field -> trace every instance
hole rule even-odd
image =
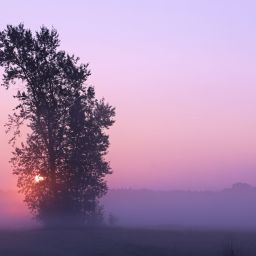
[[[256,256],[256,231],[222,231],[214,230],[210,231],[202,230],[172,230],[150,229],[114,228],[91,228],[89,229],[64,229],[60,230],[48,229],[15,230],[2,230],[0,233],[0,255],[9,256],[18,255],[35,256],[48,256],[52,255],[75,256],[86,255],[91,256],[95,255],[100,256],[108,255],[113,256],[149,256],[153,255],[158,256],[181,256],[185,255],[192,256],[194,255],[199,256],[222,256],[237,255]]]

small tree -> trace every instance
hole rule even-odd
[[[110,127],[114,122],[113,118],[115,114],[114,108],[107,104],[102,100],[98,101],[95,97],[94,87],[84,85],[90,73],[87,64],[79,64],[79,59],[72,56],[63,51],[58,50],[60,41],[56,30],[43,27],[34,35],[21,24],[18,26],[12,26],[8,25],[6,29],[0,32],[0,64],[4,69],[3,84],[7,89],[18,80],[22,81],[23,89],[18,90],[15,96],[19,102],[15,112],[9,116],[8,130],[15,128],[11,141],[15,142],[20,132],[20,126],[26,123],[30,129],[30,133],[27,137],[26,142],[15,148],[11,162],[13,166],[13,173],[18,176],[18,187],[25,196],[25,201],[32,212],[37,218],[48,224],[61,224],[69,222],[73,224],[79,224],[90,219],[92,215],[99,212],[98,198],[108,191],[104,177],[111,172],[109,164],[104,157],[109,146],[109,138],[104,131]]]

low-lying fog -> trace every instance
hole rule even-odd
[[[101,200],[105,207],[105,220],[107,224],[122,226],[144,226],[168,228],[174,227],[179,228],[185,227],[218,228],[256,228],[256,188],[252,187],[247,184],[237,183],[230,188],[215,192],[209,191],[202,191],[198,192],[192,191],[160,191],[124,189],[112,190]],[[11,192],[0,192],[0,227],[4,228],[31,227],[31,225],[36,225],[25,206],[20,195],[13,191]]]
[[[30,214],[23,201],[22,200],[22,196],[20,195],[15,191],[0,191],[0,228],[25,228],[37,225],[37,223],[31,218]]]

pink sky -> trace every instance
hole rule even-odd
[[[155,189],[218,189],[228,186],[237,181],[247,182],[256,186],[256,77],[255,73],[256,61],[256,18],[255,13],[256,3],[252,1],[219,0],[215,1],[194,0],[168,1],[88,1],[47,1],[26,3],[17,0],[6,3],[1,3],[0,30],[8,24],[16,24],[22,22],[33,30],[37,29],[42,25],[53,26],[59,31],[62,42],[62,48],[79,56],[83,62],[89,62],[92,73],[90,81],[95,87],[98,97],[104,96],[108,102],[116,107],[117,113],[116,123],[110,132],[111,146],[108,157],[115,173],[108,178],[110,187],[150,188]],[[14,104],[11,94],[0,87],[0,141],[0,188],[6,189],[15,187],[15,178],[10,175],[9,159],[11,150],[3,126]]]

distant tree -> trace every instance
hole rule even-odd
[[[18,187],[25,196],[25,201],[32,212],[37,218],[50,225],[61,225],[65,223],[80,224],[89,220],[95,215],[99,216],[100,208],[97,200],[108,190],[104,177],[112,172],[109,164],[104,157],[109,146],[109,138],[105,131],[114,123],[115,109],[102,100],[96,100],[93,86],[86,86],[85,83],[90,74],[87,64],[79,64],[79,59],[58,49],[60,42],[57,30],[43,27],[34,35],[21,24],[17,26],[8,25],[6,29],[0,32],[0,64],[4,69],[3,84],[7,89],[18,81],[24,86],[18,90],[15,96],[19,103],[14,113],[10,116],[7,124],[8,130],[15,129],[11,141],[15,143],[20,132],[21,125],[25,124],[30,128],[30,132],[27,136],[26,142],[15,148],[11,162],[13,166],[13,173],[18,176]]]
[[[115,215],[114,216],[111,212],[108,217],[108,222],[110,226],[115,226],[117,224],[118,220],[118,219]]]

